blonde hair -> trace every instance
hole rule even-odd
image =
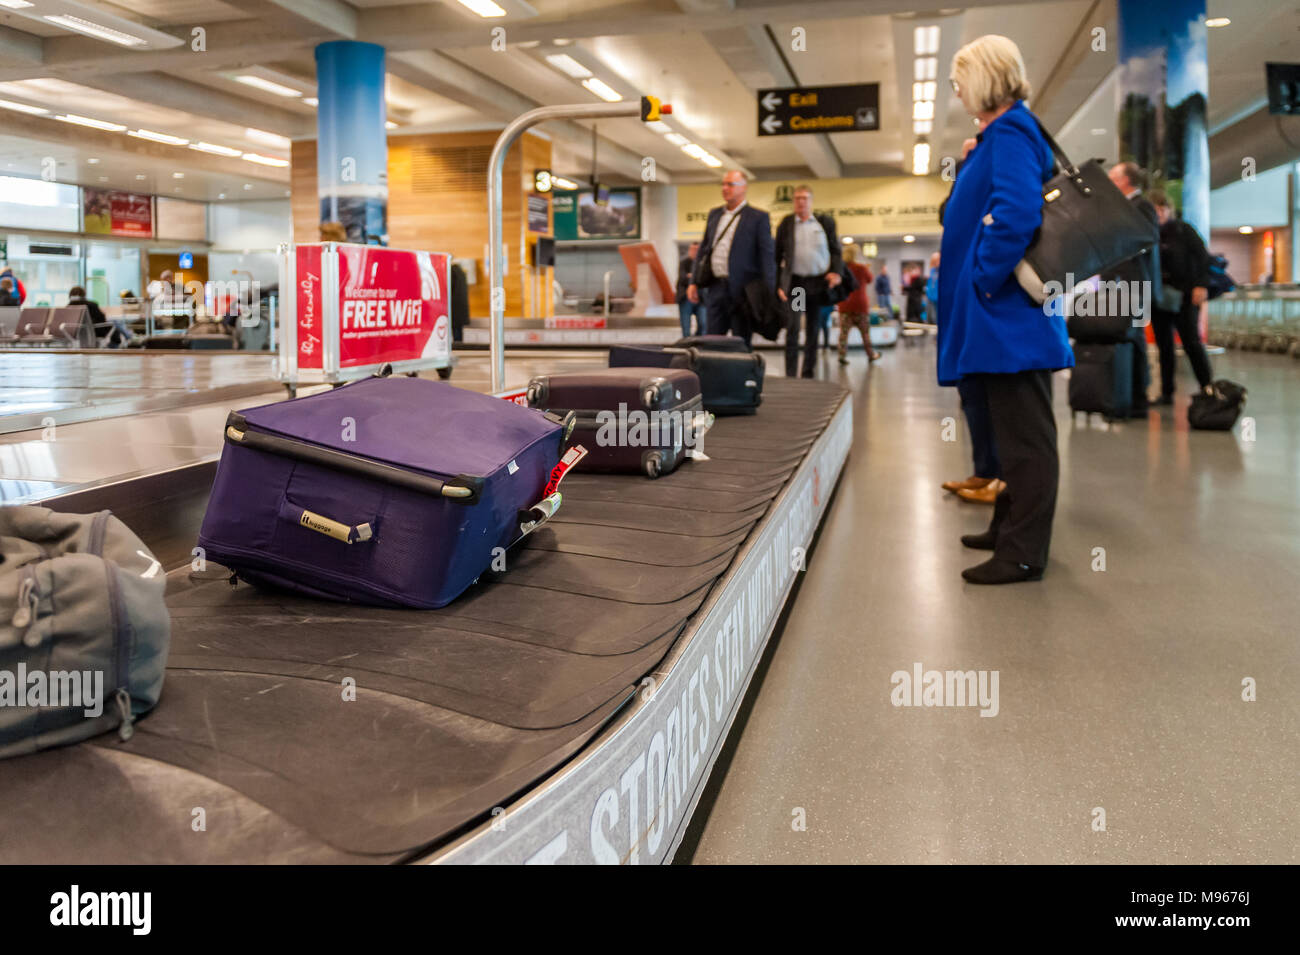
[[[1000,35],[984,35],[960,48],[953,58],[950,76],[958,85],[958,93],[966,109],[973,114],[993,111],[1006,104],[1029,97],[1031,90],[1019,48],[1011,39]]]

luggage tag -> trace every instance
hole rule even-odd
[[[694,422],[695,430],[694,447],[687,450],[685,456],[694,460],[706,461],[711,459],[703,452],[703,440],[705,435],[715,423],[717,417],[712,413],[700,412],[696,414]]]
[[[588,452],[582,445],[574,445],[568,449],[562,458],[552,470],[544,492],[544,498],[527,510],[520,512],[520,539],[531,533],[548,521],[562,504],[562,495],[558,489],[563,478]]]

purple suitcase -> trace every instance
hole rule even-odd
[[[674,354],[666,351],[663,344],[636,344],[632,345],[610,345],[608,359],[608,367],[657,367],[666,368],[671,366]]]
[[[672,472],[698,442],[711,421],[703,409],[699,377],[689,370],[652,367],[622,367],[586,372],[534,377],[527,388],[530,407],[543,409],[560,416],[575,415],[573,441],[587,449],[587,456],[581,461],[581,469],[626,472],[642,472],[652,478]]]
[[[528,408],[433,380],[398,377],[365,379],[327,392],[232,413],[227,420],[225,444],[199,537],[206,558],[227,566],[244,579],[325,598],[369,604],[435,608],[451,602],[491,565],[495,548],[506,548],[550,516],[559,502],[559,493],[545,494],[551,472],[561,456],[566,424]]]

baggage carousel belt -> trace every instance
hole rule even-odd
[[[442,843],[552,772],[598,733],[672,647],[844,398],[839,385],[774,378],[757,415],[719,419],[705,440],[706,455],[653,482],[634,475],[571,474],[562,485],[565,502],[554,520],[508,554],[505,572],[487,572],[452,605],[437,611],[393,610],[332,603],[231,584],[219,568],[192,574],[188,565],[168,575],[173,632],[163,697],[125,744],[113,735],[0,763],[0,862],[317,863],[402,861]],[[205,830],[191,828],[195,807],[205,810]],[[355,679],[355,699],[344,701],[344,679]]]

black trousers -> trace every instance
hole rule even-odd
[[[1052,411],[1052,375],[1048,370],[1035,370],[1009,374],[984,374],[978,376],[984,383],[1005,489],[997,497],[990,531],[996,538],[995,557],[1039,568],[1046,567],[1058,490],[1059,472],[1056,423]]]
[[[793,377],[797,374],[800,316],[803,316],[804,337],[802,378],[814,378],[821,325],[820,320],[823,307],[828,304],[828,286],[824,275],[812,276],[795,275],[791,279],[790,293],[792,303],[797,289],[803,289],[804,309],[802,313],[789,309],[785,342],[785,369],[787,377]]]
[[[1162,395],[1171,396],[1174,391],[1176,358],[1173,334],[1176,329],[1199,384],[1203,387],[1211,383],[1213,375],[1208,355],[1200,339],[1198,323],[1200,309],[1190,304],[1190,295],[1184,294],[1183,306],[1177,313],[1167,312],[1157,308],[1153,310],[1152,324],[1159,355]]]
[[[710,335],[725,335],[729,333],[742,338],[748,348],[751,342],[752,332],[745,307],[738,299],[731,297],[729,282],[725,279],[718,279],[711,283],[703,296],[706,312],[706,326]]]

